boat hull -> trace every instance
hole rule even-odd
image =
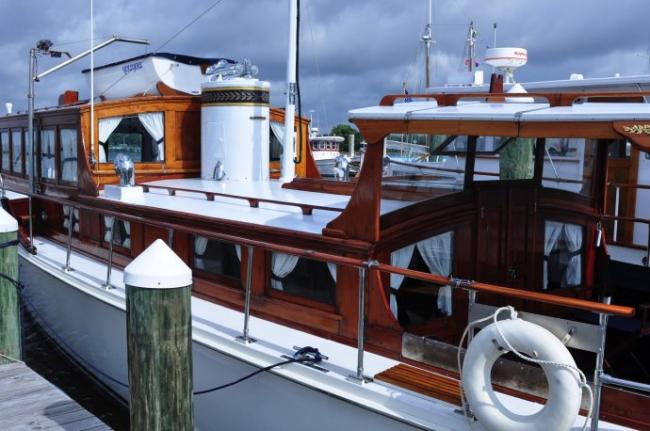
[[[286,430],[291,429],[330,430],[337,429],[371,430],[407,430],[420,429],[342,399],[272,373],[263,373],[228,389],[194,396],[195,422],[197,429],[258,430]],[[37,321],[59,346],[88,372],[126,403],[129,397],[127,364],[126,313],[119,304],[110,304],[63,280],[54,273],[59,270],[38,265],[20,256],[20,277],[25,286],[24,295],[25,301]],[[193,340],[194,391],[199,391],[238,379],[258,369],[240,359],[223,353]]]

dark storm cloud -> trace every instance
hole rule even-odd
[[[478,57],[483,58],[485,47],[492,44],[492,22],[498,22],[498,45],[503,46],[522,46],[529,50],[530,64],[516,73],[519,80],[565,79],[574,71],[589,77],[647,73],[650,29],[644,21],[650,11],[650,3],[643,0],[553,0],[535,1],[513,0],[434,0],[434,45],[432,65],[435,83],[445,83],[448,76],[461,69],[468,22],[473,19],[479,32]],[[376,103],[384,93],[399,92],[404,80],[413,92],[422,82],[422,51],[419,40],[427,18],[427,0],[302,0],[301,57],[301,83],[304,116],[311,110],[323,130],[345,120],[348,109]],[[223,56],[238,59],[248,58],[260,66],[260,78],[272,81],[272,103],[282,105],[286,57],[288,0],[224,0],[220,4],[160,50],[200,56]],[[27,80],[27,56],[29,48],[40,38],[48,38],[74,54],[88,47],[89,0],[26,0],[21,2],[0,0],[0,102],[13,101],[17,109],[24,109]],[[96,63],[100,64],[156,49],[213,2],[208,0],[186,2],[159,0],[95,0],[95,32],[97,41],[113,34],[148,38],[152,42],[149,48],[114,45],[97,54]],[[54,105],[58,94],[67,89],[78,89],[87,97],[87,84],[79,72],[90,64],[86,60],[37,83],[37,105]],[[41,71],[57,62],[43,57],[39,65]]]

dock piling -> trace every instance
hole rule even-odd
[[[130,401],[130,422],[132,430],[193,430],[191,323],[191,298],[192,276],[190,268],[159,238],[124,269],[127,303],[127,331]]]
[[[12,362],[7,358],[21,359],[21,336],[19,290],[12,280],[18,280],[18,268],[17,237],[18,225],[16,220],[0,207],[0,274],[4,275],[0,277],[0,354],[0,365]]]

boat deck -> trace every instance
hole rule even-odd
[[[22,363],[11,363],[0,366],[0,430],[26,430],[37,429],[60,430],[75,430],[79,431],[90,430],[108,430],[112,429],[68,397],[60,390]]]
[[[315,234],[320,234],[329,222],[336,218],[347,205],[351,197],[343,195],[295,190],[282,188],[282,183],[277,181],[255,182],[216,181],[197,179],[156,180],[142,184],[149,191],[138,197],[122,200],[122,202],[165,210],[177,211],[200,216],[247,223]],[[381,203],[381,214],[392,212],[414,202],[383,199]],[[103,195],[102,199],[111,199]]]

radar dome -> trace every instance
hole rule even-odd
[[[504,73],[507,83],[513,83],[513,71],[527,63],[527,50],[523,48],[505,47],[503,48],[493,48],[486,50],[486,54],[485,63],[486,63],[500,70]]]

